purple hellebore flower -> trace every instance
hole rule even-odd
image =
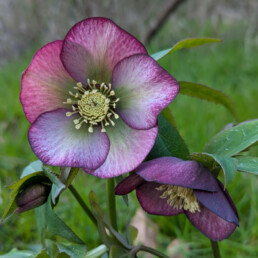
[[[143,163],[135,170],[135,174],[130,175],[117,185],[115,192],[118,195],[122,195],[127,194],[135,189],[137,197],[143,209],[150,214],[169,216],[184,213],[193,225],[210,239],[214,241],[222,240],[228,237],[232,234],[238,224],[238,214],[231,198],[220,181],[215,178],[210,171],[201,164],[195,161],[186,161],[173,157],[162,157]]]
[[[34,152],[44,163],[54,166],[81,167],[87,172],[102,178],[113,177],[131,171],[143,161],[153,146],[157,135],[157,116],[178,95],[179,87],[177,81],[154,60],[147,53],[146,49],[139,41],[108,19],[104,18],[89,18],[74,25],[63,40],[54,41],[41,48],[34,56],[31,63],[22,76],[20,99],[26,116],[31,125],[28,134],[30,144]]]

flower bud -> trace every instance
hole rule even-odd
[[[17,213],[21,213],[40,206],[46,202],[51,189],[51,186],[49,185],[37,183],[29,186],[22,191],[17,197],[16,199],[16,203],[18,207],[15,211]]]

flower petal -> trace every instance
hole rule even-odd
[[[79,82],[86,83],[87,78],[93,79],[102,82],[110,82],[113,68],[119,61],[128,56],[141,53],[147,53],[146,49],[138,40],[118,26],[110,20],[105,18],[89,18],[78,23],[73,26],[65,37],[64,44],[61,55],[61,58],[66,68],[73,77]]]
[[[214,193],[204,191],[196,190],[194,190],[194,193],[198,200],[208,209],[225,220],[229,222],[232,222],[238,225],[238,218],[227,197],[222,189],[221,189],[217,192],[212,192]]]
[[[29,141],[33,150],[40,160],[49,165],[56,166],[79,167],[84,167],[90,169],[97,169],[105,160],[109,150],[110,143],[106,134],[100,132],[100,128],[94,128],[94,133],[89,133],[85,126],[78,130],[75,129],[73,122],[74,118],[65,116],[67,110],[63,109],[59,109],[54,111],[48,112],[40,115],[30,128],[28,135]]]
[[[195,189],[200,189],[208,191],[217,191],[220,189],[216,180],[209,170],[199,163],[195,161],[185,161],[178,158],[172,157],[161,157],[144,163],[139,166],[135,171],[139,176],[143,177],[146,181],[150,181],[157,182],[161,184],[177,185],[180,186]]]
[[[42,113],[60,108],[65,107],[63,103],[67,98],[68,92],[75,85],[75,81],[71,77],[64,68],[59,56],[64,41],[55,41],[46,45],[36,52],[29,66],[22,76],[20,99],[26,116],[29,122],[33,123],[38,116]]]
[[[136,174],[134,173],[124,179],[116,186],[115,190],[115,194],[118,195],[124,195],[129,193],[134,190],[140,185],[144,182],[145,182],[145,180]]]
[[[120,98],[117,107],[117,112],[130,127],[137,129],[148,129],[154,126],[157,122],[157,117],[162,110],[171,103],[171,101],[175,98],[179,91],[179,86],[176,80],[153,59],[147,55],[140,54],[138,55],[131,56],[123,60],[115,66],[112,78],[112,89],[116,91],[116,96]]]
[[[235,223],[229,222],[223,219],[200,204],[200,206],[201,212],[198,212],[192,213],[188,211],[185,211],[185,213],[188,218],[193,225],[200,231],[209,238],[214,241],[219,241],[229,237],[234,231],[237,226]]]
[[[238,213],[234,203],[232,199],[227,190],[228,189],[225,189],[224,185],[218,180],[217,180],[219,185],[221,189],[225,195],[225,196],[230,204],[237,218],[239,219]]]
[[[87,172],[101,178],[107,178],[114,177],[133,170],[141,163],[150,151],[154,144],[156,136],[157,136],[158,128],[154,127],[148,130],[136,130],[129,127],[121,120],[123,119],[117,119],[115,127],[111,127],[107,128],[107,133],[110,140],[110,150],[106,160],[103,165],[94,171],[84,170]]]
[[[147,212],[154,215],[162,215],[167,216],[176,215],[184,212],[183,209],[176,209],[168,204],[166,199],[159,198],[162,194],[163,193],[155,189],[161,185],[157,183],[151,183],[147,182],[137,187],[136,192],[139,202],[143,209]]]

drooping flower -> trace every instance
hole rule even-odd
[[[193,225],[205,235],[214,241],[222,240],[230,236],[238,225],[238,214],[231,198],[220,181],[215,178],[210,171],[201,164],[195,161],[185,161],[178,158],[170,157],[163,157],[142,163],[136,170],[134,174],[132,174],[119,183],[114,191],[118,195],[127,194],[135,189],[138,200],[144,210],[151,214],[169,216],[176,215],[184,213]]]
[[[113,177],[132,170],[142,162],[153,146],[157,133],[157,116],[176,96],[179,90],[178,82],[155,61],[148,55],[146,49],[139,41],[108,19],[104,18],[89,18],[78,23],[71,28],[64,40],[55,41],[44,46],[35,55],[31,63],[22,76],[20,99],[26,116],[31,125],[28,135],[29,141],[34,152],[44,163],[54,166],[82,167],[86,172],[102,178]]]

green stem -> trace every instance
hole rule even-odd
[[[131,254],[135,254],[140,251],[142,251],[150,253],[156,255],[157,257],[164,258],[170,258],[167,255],[163,254],[156,250],[149,247],[143,245],[139,245],[132,249]]]
[[[212,249],[213,255],[214,258],[221,258],[220,252],[219,248],[218,243],[211,240],[210,239]]]
[[[75,188],[71,185],[70,184],[69,189],[82,208],[86,213],[95,226],[97,226],[97,221],[89,208]]]
[[[109,178],[111,179],[107,179],[107,185],[108,203],[108,209],[110,222],[112,227],[117,231],[117,222],[116,207],[116,203],[114,191],[115,185],[114,178]]]

